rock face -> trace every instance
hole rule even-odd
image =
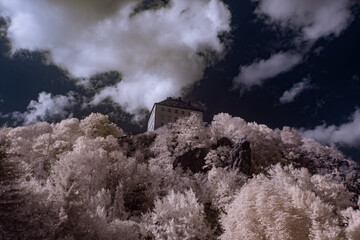
[[[217,142],[215,146],[215,148],[222,146],[225,146],[232,147],[233,145],[232,141],[225,137],[221,137],[223,138],[220,138]]]
[[[228,167],[233,169],[237,169],[247,175],[251,175],[251,150],[249,141],[243,140],[233,145],[231,141],[226,138],[221,138],[212,148],[223,146],[228,146],[232,148],[229,153],[229,157],[227,161],[223,163],[223,167]],[[205,158],[210,150],[211,149],[205,148],[196,148],[186,152],[181,155],[176,157],[173,163],[173,168],[181,166],[183,170],[190,170],[194,173],[205,172],[209,169],[204,169],[205,163]]]
[[[205,165],[205,158],[209,151],[208,149],[202,148],[197,148],[193,150],[190,150],[181,155],[177,157],[173,163],[173,168],[177,168],[180,164],[184,171],[185,170],[190,169],[193,173],[197,173],[205,170],[203,168]]]
[[[230,156],[228,164],[228,166],[234,169],[238,169],[245,174],[250,175],[251,175],[251,153],[250,142],[246,141],[245,139],[234,145],[230,152]]]

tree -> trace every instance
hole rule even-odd
[[[225,230],[220,239],[240,239],[238,238],[251,239],[341,239],[345,237],[345,232],[342,226],[343,224],[341,215],[341,211],[347,206],[353,206],[350,200],[352,195],[341,184],[333,183],[329,177],[316,175],[312,176],[306,169],[295,169],[291,167],[283,167],[277,165],[269,171],[269,177],[263,174],[259,174],[248,182],[240,191],[236,196],[234,201],[225,209],[227,213],[222,217],[221,222]]]
[[[204,218],[204,206],[198,202],[194,193],[191,189],[183,193],[179,192],[170,191],[168,195],[163,198],[156,200],[154,204],[155,206],[152,212],[145,216],[145,228],[157,239],[208,239],[211,235],[211,231],[207,225]]]
[[[118,138],[119,137],[123,136],[123,132],[122,129],[117,128],[115,124],[111,123],[110,124],[109,118],[107,115],[103,115],[99,113],[92,113],[86,118],[80,122],[80,126],[81,130],[85,133],[86,136],[91,137],[105,137],[109,135],[111,135]]]

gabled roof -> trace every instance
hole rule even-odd
[[[205,111],[200,107],[193,104],[189,101],[186,102],[184,101],[180,98],[174,98],[168,97],[167,99],[160,102],[154,104],[156,104],[166,106],[181,108],[186,109],[203,112]]]

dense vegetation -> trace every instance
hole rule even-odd
[[[13,128],[3,127],[0,131],[0,239],[217,239],[360,239],[360,215],[358,200],[360,186],[359,167],[354,161],[346,158],[333,147],[325,147],[313,140],[300,137],[294,130],[288,127],[274,130],[255,123],[246,123],[243,119],[223,114],[215,116],[212,123],[206,126],[194,115],[183,119],[158,131],[131,136],[124,136],[122,131],[101,114],[92,114],[84,120],[70,119],[54,124],[44,122],[29,126]]]

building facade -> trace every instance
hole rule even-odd
[[[148,131],[153,131],[169,123],[175,122],[178,119],[182,117],[187,117],[194,113],[198,114],[203,120],[203,110],[199,107],[193,105],[190,101],[186,102],[179,98],[175,99],[170,97],[165,100],[154,104],[153,108],[152,108],[148,122]]]

